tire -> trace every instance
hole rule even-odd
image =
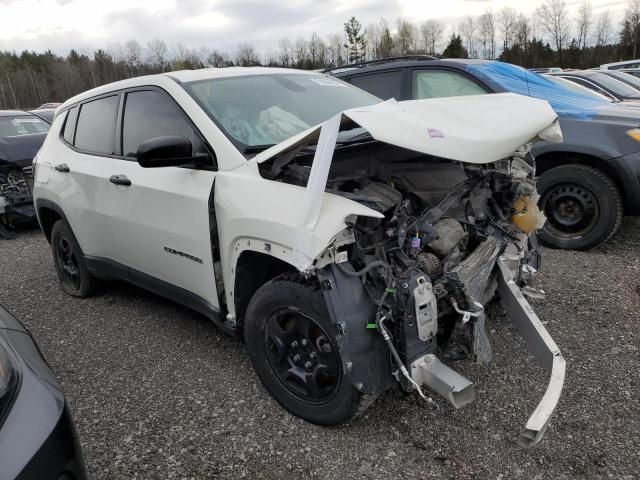
[[[319,285],[301,281],[288,273],[263,285],[252,297],[245,316],[244,335],[252,365],[266,389],[289,412],[311,423],[323,425],[334,425],[343,423],[362,414],[375,399],[375,395],[362,394],[351,383],[342,372],[342,363],[335,339],[334,330]],[[300,380],[300,372],[310,381],[306,384]],[[314,362],[312,366],[305,369],[306,362]],[[311,352],[316,354],[315,360]]]
[[[598,169],[580,164],[566,164],[548,170],[539,177],[537,184],[540,197],[540,208],[548,219],[538,237],[545,245],[556,248],[574,250],[587,250],[598,246],[610,239],[620,227],[623,213],[623,205],[620,193],[612,179]]]
[[[72,296],[80,298],[85,298],[91,295],[94,289],[95,281],[89,272],[87,268],[83,253],[69,225],[63,220],[58,220],[53,226],[51,234],[51,246],[53,255],[54,263],[61,287],[64,292]]]

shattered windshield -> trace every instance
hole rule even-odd
[[[343,110],[380,103],[380,99],[339,80],[320,74],[263,74],[259,75],[211,79],[188,83],[183,86],[232,141],[244,151],[262,147],[266,148],[285,140],[296,134],[325,121]]]

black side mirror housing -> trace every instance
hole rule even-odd
[[[182,136],[165,136],[150,139],[143,142],[138,146],[136,157],[139,164],[145,168],[154,168],[191,165],[195,163],[201,163],[207,159],[208,155],[204,154],[192,155],[192,144],[188,139]]]

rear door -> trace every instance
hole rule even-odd
[[[55,192],[57,196],[55,200],[63,210],[85,255],[89,256],[106,257],[110,251],[112,238],[108,225],[109,220],[104,199],[107,194],[107,186],[103,180],[110,167],[109,163],[114,161],[116,123],[120,100],[120,95],[115,93],[85,102],[68,110],[60,138],[60,142],[54,142],[56,151],[47,157],[50,185],[47,190]]]
[[[486,94],[489,93],[488,89],[471,77],[467,75],[452,69],[440,68],[435,68],[418,69],[411,70],[410,80],[411,86],[411,99],[420,99],[449,97]]]
[[[403,96],[405,77],[405,69],[395,69],[352,76],[349,80],[351,84],[364,90],[384,100],[393,98],[397,100],[404,100]]]
[[[193,153],[208,153],[213,160],[212,151],[175,101],[163,90],[149,87],[124,92],[118,136],[119,158],[112,163],[104,178],[106,193],[105,200],[110,234],[114,239],[109,258],[130,268],[134,280],[152,287],[171,298],[196,295],[216,311],[219,305],[216,290],[211,242],[209,201],[215,176],[215,168],[213,164],[198,168],[165,167],[161,168],[143,168],[136,162],[136,152],[140,143],[152,138],[179,135],[189,139],[193,146]]]

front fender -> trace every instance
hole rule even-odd
[[[260,176],[256,163],[249,163],[231,172],[221,172],[217,174],[214,189],[214,205],[218,228],[219,245],[223,279],[229,314],[235,316],[234,293],[236,262],[244,250],[256,251],[273,256],[299,269],[300,265],[294,257],[295,240],[301,231],[300,221],[306,188],[265,179]],[[338,234],[345,229],[347,216],[380,216],[380,214],[351,200],[325,193],[322,200],[318,221],[308,234],[302,253],[307,258],[316,259],[330,246]]]

